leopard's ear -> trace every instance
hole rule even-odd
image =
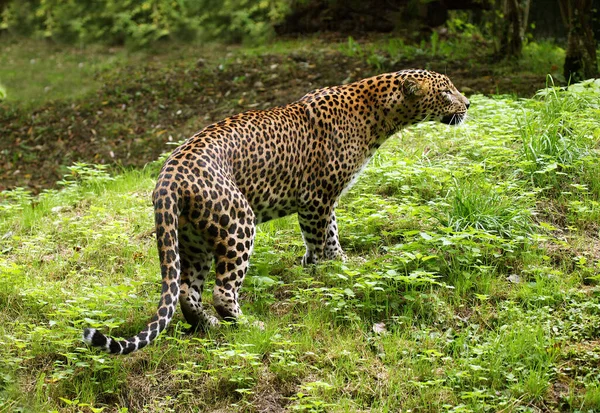
[[[413,79],[408,78],[403,81],[402,87],[402,92],[405,97],[408,98],[418,97],[423,95],[425,91],[423,85],[419,82]]]

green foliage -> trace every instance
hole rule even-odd
[[[448,214],[446,225],[456,231],[463,231],[469,229],[481,230],[509,238],[518,234],[522,235],[528,233],[531,227],[530,212],[524,204],[514,202],[519,197],[503,194],[504,190],[499,187],[494,188],[487,184],[465,180],[464,182],[457,182],[451,200],[451,207]]]
[[[103,183],[114,179],[106,172],[107,166],[105,165],[99,165],[91,166],[81,162],[77,162],[67,168],[69,170],[69,174],[65,175],[63,180],[56,182],[60,185],[66,187],[73,187],[83,183],[90,184],[98,184],[102,185]]]
[[[155,308],[160,292],[150,196],[160,162],[116,175],[103,166],[77,163],[66,169],[60,190],[45,191],[35,196],[21,188],[0,194],[0,410],[13,411],[334,411],[417,411],[478,412],[542,410],[595,411],[599,399],[600,267],[597,245],[600,193],[598,157],[600,134],[597,82],[587,82],[564,89],[548,88],[534,99],[473,96],[468,123],[455,128],[429,122],[408,129],[382,146],[360,180],[340,201],[337,214],[342,242],[350,260],[303,268],[295,263],[304,250],[297,221],[293,216],[258,226],[252,263],[241,294],[245,317],[237,328],[226,326],[206,334],[183,334],[186,324],[178,311],[173,324],[153,344],[131,357],[110,357],[85,347],[80,339],[82,325],[90,325],[120,336],[141,329]],[[130,89],[125,81],[119,82],[111,103],[132,105],[136,98],[186,101],[186,96],[172,90],[191,82],[186,78],[179,83],[160,82],[161,88]],[[229,87],[256,81],[251,71],[234,72],[224,67]],[[366,48],[348,39],[345,52],[361,54]],[[145,74],[153,86],[164,72]],[[208,303],[214,281],[209,277],[204,301]]]
[[[215,1],[207,0],[204,9],[200,9],[201,15],[200,21],[203,37],[228,42],[241,42],[246,41],[260,43],[274,36],[273,26],[277,23],[281,22],[290,10],[289,2],[284,0],[235,0]]]
[[[553,42],[545,40],[535,41],[537,42],[530,41],[524,44],[519,67],[526,67],[534,73],[549,74],[561,81],[565,81],[562,71],[562,67],[565,59],[565,50]]]
[[[107,0],[90,2],[85,0],[26,0],[10,2],[3,12],[0,21],[0,28],[23,35],[33,35],[58,41],[72,43],[89,43],[98,42],[110,44],[125,44],[135,48],[144,47],[164,39],[189,40],[194,38],[199,34],[204,38],[216,38],[222,41],[239,42],[243,40],[255,41],[264,39],[272,34],[273,25],[281,21],[289,10],[288,2],[283,0],[228,0],[224,2],[212,0],[193,1],[189,0]]]
[[[597,100],[600,96],[600,89],[597,82],[592,80],[564,89],[553,87],[540,92],[537,97],[540,99],[539,108],[532,116],[526,113],[524,117],[523,125],[520,129],[521,139],[523,144],[521,154],[523,172],[529,176],[535,186],[552,192],[555,197],[573,188],[585,189],[591,186],[597,188],[598,180],[587,172],[595,169],[597,157],[593,149],[597,145],[599,122],[594,114],[598,112]]]
[[[477,61],[484,59],[489,55],[493,45],[478,27],[465,22],[458,18],[448,19],[446,32],[433,31],[428,39],[423,39],[417,42],[394,36],[390,38],[384,37],[375,41],[369,41],[362,44],[351,36],[337,47],[343,55],[358,59],[362,59],[378,71],[393,70],[404,65],[425,59],[446,62],[449,67],[458,67],[467,66],[469,71],[477,72]],[[524,47],[523,54],[518,61],[505,61],[499,62],[490,67],[491,71],[500,75],[516,71],[536,74],[542,76],[550,74],[559,80],[565,81],[560,73],[564,60],[564,50],[553,42],[543,40],[539,42],[530,41]]]

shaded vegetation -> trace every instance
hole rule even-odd
[[[146,47],[159,41],[168,39],[181,41],[191,40],[200,35],[204,40],[217,38],[221,41],[238,42],[245,39],[253,41],[263,40],[273,34],[273,26],[282,20],[291,7],[287,0],[227,0],[223,1],[207,0],[126,0],[106,0],[100,1],[74,0],[66,2],[58,0],[21,0],[8,2],[4,9],[0,8],[0,29],[12,33],[74,44],[81,43],[100,43],[112,45],[127,45],[133,48]]]

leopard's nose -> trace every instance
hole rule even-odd
[[[470,102],[467,98],[465,105],[468,110],[470,106]]]

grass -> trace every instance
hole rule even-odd
[[[237,48],[233,46],[223,47],[213,44],[171,44],[167,46],[158,44],[153,48],[134,51],[121,47],[108,47],[100,45],[86,45],[80,47],[54,43],[50,41],[40,41],[7,37],[0,57],[0,97],[0,101],[4,99],[11,106],[20,105],[30,109],[54,102],[78,102],[99,92],[108,79],[103,76],[113,74],[119,68],[125,66],[130,70],[165,60],[165,66],[193,57],[189,67],[196,63],[193,59],[203,56],[206,64],[213,64],[212,54],[220,57]],[[293,47],[293,43],[283,47],[289,48]]]
[[[338,214],[342,242],[350,257],[347,263],[332,262],[305,270],[294,263],[304,248],[294,216],[260,226],[242,301],[247,320],[237,328],[226,327],[205,335],[184,335],[185,323],[180,314],[155,344],[129,357],[110,357],[84,347],[79,338],[84,324],[124,336],[138,331],[152,312],[159,296],[150,195],[160,162],[112,176],[105,169],[73,164],[61,190],[48,190],[35,197],[22,190],[6,192],[1,206],[0,307],[0,409],[7,411],[178,411],[290,411],[311,412],[404,411],[455,412],[559,410],[588,412],[597,410],[600,307],[599,275],[600,268],[594,207],[598,202],[596,175],[588,174],[586,166],[569,168],[582,157],[562,157],[569,177],[556,182],[555,191],[546,191],[546,184],[532,179],[522,134],[544,125],[544,119],[561,119],[584,142],[587,155],[597,154],[600,125],[589,114],[596,109],[586,93],[557,91],[535,100],[472,96],[472,117],[462,128],[425,123],[387,142],[357,185],[341,201]],[[563,100],[576,100],[577,111],[564,111]]]
[[[50,43],[20,40],[9,40],[3,47],[3,52],[0,56],[0,82],[5,86],[7,102],[25,104],[39,103],[55,99],[78,98],[95,91],[99,88],[100,84],[93,76],[99,71],[106,70],[124,59],[124,52],[119,50],[113,50],[102,47],[88,47],[84,48],[70,47],[58,47]]]
[[[600,255],[599,240],[600,195],[598,89],[594,81],[563,89],[549,88],[531,100],[507,96],[471,96],[470,120],[458,129],[430,123],[421,124],[392,139],[380,149],[360,180],[341,201],[337,213],[343,247],[349,255],[348,263],[332,262],[305,269],[296,264],[304,249],[295,216],[260,225],[242,300],[245,319],[238,328],[225,327],[207,334],[185,335],[186,324],[180,313],[154,344],[128,357],[112,357],[86,348],[80,340],[83,325],[124,336],[136,333],[152,314],[160,295],[150,196],[161,160],[133,169],[68,161],[58,187],[35,195],[22,188],[0,194],[0,411],[33,412],[260,412],[438,412],[597,411],[599,402],[600,316]],[[59,138],[74,130],[77,135],[115,138],[136,127],[136,149],[148,144],[147,136],[172,134],[177,141],[183,130],[268,98],[275,104],[291,100],[289,93],[319,82],[331,83],[389,67],[407,46],[386,38],[372,43],[351,39],[339,43],[292,40],[266,48],[220,50],[208,45],[203,63],[186,47],[174,48],[157,58],[140,64],[148,55],[131,56],[122,51],[66,50],[61,52],[32,43],[14,45],[0,59],[22,59],[0,67],[0,82],[7,88],[11,137],[24,137],[32,109],[42,124],[60,107],[60,117],[71,119],[80,112],[80,129],[58,120],[51,125],[33,125],[33,137],[53,132]],[[413,50],[415,56],[447,58],[448,44],[434,38]],[[42,59],[46,72],[16,70],[34,56]],[[65,83],[40,94],[47,81],[63,76]],[[84,60],[81,77],[65,78]],[[88,124],[98,109],[106,113],[92,127]],[[531,56],[549,55],[546,45]],[[203,300],[211,303],[210,284]],[[10,82],[3,70],[17,73]],[[259,81],[270,93],[260,92]],[[93,72],[99,80],[87,81]]]

